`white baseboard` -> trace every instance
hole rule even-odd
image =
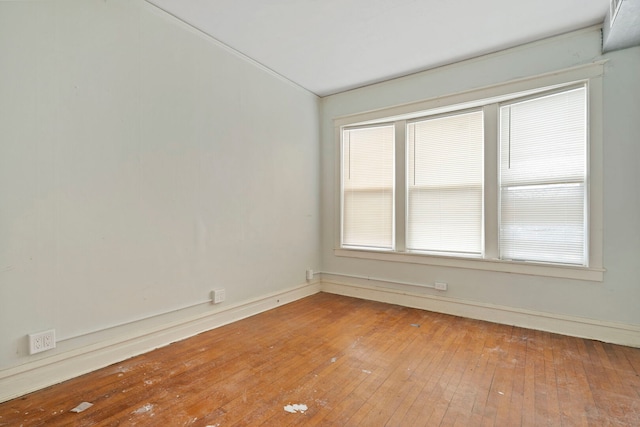
[[[306,284],[226,307],[215,312],[193,316],[166,323],[154,328],[141,331],[132,324],[131,331],[110,340],[60,353],[50,357],[38,360],[0,371],[0,403],[124,360],[129,358],[198,334],[257,314],[314,294],[319,292],[320,288],[318,280]]]
[[[470,318],[571,336],[590,339],[616,344],[640,348],[640,326],[621,323],[600,321],[574,316],[563,315],[516,308],[482,303],[439,296],[413,293],[384,287],[350,283],[346,281],[326,279],[322,278],[320,291],[426,310]]]
[[[320,292],[324,292],[399,305],[476,319],[573,336],[640,348],[640,326],[609,322],[468,301],[434,295],[419,294],[386,287],[360,284],[324,278],[319,280],[230,306],[214,312],[185,318],[143,331],[132,327],[130,331],[115,338],[57,354],[0,371],[0,403],[104,367],[169,344]]]

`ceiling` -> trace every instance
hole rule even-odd
[[[382,0],[146,0],[319,96],[324,96],[436,67],[604,22],[609,0]]]

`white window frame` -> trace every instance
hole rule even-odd
[[[342,128],[395,121],[403,124],[396,126],[395,250],[389,251],[341,248],[341,187],[336,190],[336,218],[334,256],[470,269],[592,281],[604,281],[603,256],[603,201],[602,80],[605,60],[556,72],[520,79],[497,85],[389,108],[341,117],[334,119],[334,130],[337,149],[336,164],[337,182],[340,182],[341,159],[340,154]],[[588,255],[587,266],[578,266],[526,261],[499,260],[498,235],[498,149],[498,103],[584,83],[587,88],[587,113],[588,117],[587,142],[588,175],[587,180]],[[407,252],[405,248],[406,204],[406,181],[405,128],[406,121],[421,117],[478,107],[483,108],[485,124],[484,181],[484,252],[481,258]]]

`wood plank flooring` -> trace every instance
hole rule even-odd
[[[340,296],[322,293],[171,345],[11,401],[0,404],[0,426],[260,426],[640,426],[640,349],[636,349]],[[289,404],[305,404],[309,408],[303,413],[288,413],[283,408]],[[85,400],[94,405],[80,414],[69,410]]]

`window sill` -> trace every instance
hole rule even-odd
[[[354,258],[428,265],[489,271],[529,275],[603,282],[605,269],[600,268],[545,264],[540,263],[508,261],[489,259],[479,259],[456,257],[382,251],[372,251],[336,248],[334,252],[334,256]]]

